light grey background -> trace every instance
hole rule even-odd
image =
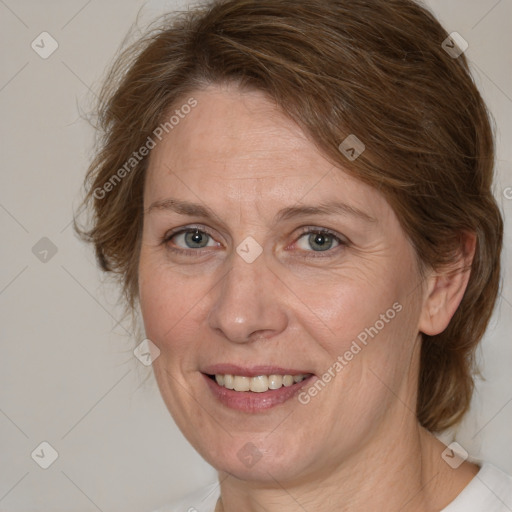
[[[141,341],[130,338],[130,322],[122,321],[113,287],[103,284],[91,251],[76,240],[69,222],[81,196],[82,180],[91,155],[93,131],[78,112],[88,112],[105,71],[136,17],[141,28],[156,15],[176,8],[177,1],[95,0],[0,0],[0,125],[1,155],[0,222],[2,230],[0,277],[1,336],[0,381],[0,511],[148,511],[213,479],[216,473],[191,448],[176,427],[159,394],[151,372],[132,355],[133,348]],[[467,41],[475,77],[497,122],[498,174],[495,191],[506,218],[503,292],[480,354],[486,381],[479,383],[472,410],[458,431],[444,434],[447,443],[454,436],[475,458],[488,460],[512,474],[512,342],[511,229],[512,197],[511,163],[512,117],[511,0],[430,0],[430,4],[449,32],[458,31]],[[58,452],[58,459],[47,469],[42,469],[30,455],[45,440]],[[60,46],[51,56],[43,60],[30,45],[45,30]],[[58,252],[43,263],[32,251],[43,236],[51,240]],[[148,385],[141,384],[149,373]]]

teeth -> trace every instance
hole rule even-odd
[[[272,390],[278,389],[282,387],[283,380],[283,376],[281,375],[270,375],[268,379],[269,389],[274,389]]]
[[[228,389],[234,389],[234,379],[232,375],[225,375],[224,378],[224,387],[226,387]]]
[[[289,375],[285,375],[284,377],[283,375],[283,385],[286,387],[293,385],[294,381],[294,380],[293,376]]]
[[[268,390],[269,388],[269,379],[267,376],[263,375],[262,376],[258,376],[250,378],[250,391],[255,392],[263,392]]]
[[[241,392],[245,392],[249,391],[259,393],[271,390],[279,389],[283,386],[287,387],[291,386],[295,383],[300,382],[309,376],[308,374],[293,375],[279,375],[273,374],[267,376],[263,375],[252,377],[240,376],[228,374],[215,374],[215,380],[219,386]]]
[[[250,389],[251,378],[243,376],[234,376],[234,390],[237,391],[249,391]]]

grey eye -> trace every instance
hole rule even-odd
[[[307,251],[311,251],[311,248],[315,252],[323,252],[333,248],[340,244],[339,238],[332,234],[320,232],[309,232],[302,235],[299,239],[297,243],[299,248]]]

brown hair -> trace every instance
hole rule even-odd
[[[469,283],[462,301],[447,329],[437,336],[423,336],[417,407],[418,422],[435,432],[457,423],[469,407],[473,390],[474,354],[490,318],[499,288],[503,220],[491,191],[494,162],[494,143],[488,112],[472,79],[465,56],[450,56],[441,44],[449,36],[429,11],[411,0],[220,0],[168,20],[124,51],[114,65],[100,94],[99,119],[102,140],[86,177],[87,194],[83,204],[93,215],[90,229],[74,227],[83,238],[94,243],[100,267],[119,276],[128,306],[133,308],[138,295],[137,271],[143,216],[142,202],[147,156],[126,167],[126,161],[145,144],[171,109],[194,91],[212,83],[233,82],[263,91],[311,138],[329,159],[361,180],[380,190],[396,213],[423,266],[437,269],[451,262],[460,249],[464,232],[476,233],[477,243]],[[352,133],[366,145],[366,150],[352,162],[337,147]]]

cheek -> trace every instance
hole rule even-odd
[[[171,283],[168,277],[169,272],[160,265],[153,263],[150,258],[145,258],[142,254],[139,269],[139,290],[141,311],[147,336],[159,346],[167,337],[172,335],[174,329],[186,315],[188,299],[190,295],[189,290],[185,293],[182,284],[174,278]]]
[[[384,414],[397,395],[402,395],[401,387],[408,379],[414,364],[412,356],[416,346],[417,324],[419,312],[419,302],[411,294],[406,280],[396,278],[372,284],[345,286],[343,292],[336,293],[330,292],[330,296],[337,302],[337,306],[326,305],[339,315],[333,315],[329,328],[329,335],[322,339],[323,347],[328,356],[325,360],[324,376],[330,383],[330,401],[344,404],[343,410],[351,410],[354,414],[354,418],[348,418],[335,408],[333,414],[343,425],[347,422],[355,429],[359,421],[363,424],[372,423],[378,415]]]
[[[363,341],[366,331],[376,325],[379,331],[387,330],[389,324],[393,323],[398,315],[396,309],[402,309],[397,305],[393,308],[394,303],[399,303],[403,308],[401,287],[397,281],[383,272],[367,273],[363,276],[358,272],[348,272],[328,275],[324,278],[311,281],[307,279],[297,280],[292,287],[303,304],[296,311],[304,311],[301,315],[303,325],[308,325],[313,335],[315,330],[317,335],[324,333],[321,338],[330,345],[326,348],[330,353],[348,350],[350,343],[359,336]]]
[[[139,287],[140,305],[146,336],[158,346],[163,355],[190,352],[192,347],[201,342],[198,335],[201,325],[207,317],[207,301],[211,286],[206,278],[185,276],[170,268],[164,263],[153,261],[151,257],[145,257],[141,255],[139,270]],[[183,358],[169,358],[175,361]]]
[[[390,393],[379,379],[386,382],[394,389],[399,386],[399,382],[408,374],[416,338],[420,303],[416,299],[417,294],[411,293],[417,275],[414,265],[409,261],[404,261],[402,265],[390,268],[386,266],[372,269],[368,267],[364,272],[360,269],[334,274],[313,286],[307,279],[296,283],[297,296],[307,297],[305,312],[298,317],[302,327],[321,348],[321,360],[325,378],[335,383],[329,386],[333,393],[332,399],[338,402],[346,389],[351,389],[350,396],[345,396],[344,401],[351,403],[350,407],[359,410],[361,403],[373,403],[374,411],[386,405]]]

